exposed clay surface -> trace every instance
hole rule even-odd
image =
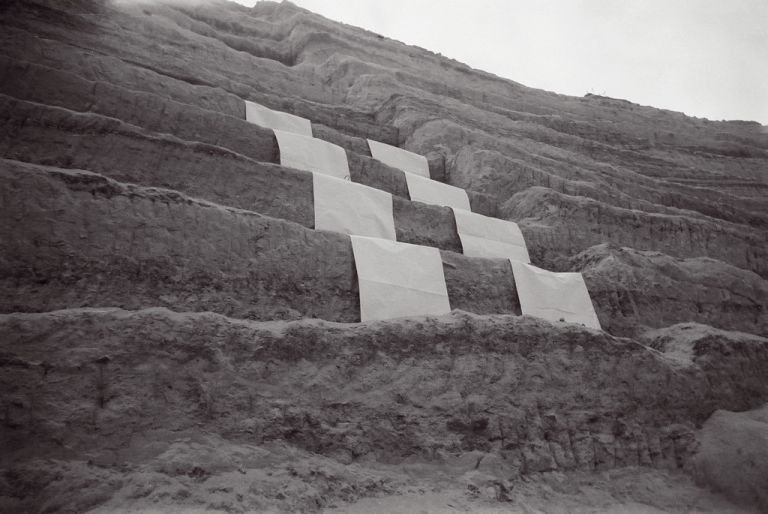
[[[757,273],[765,278],[768,274],[768,242],[765,229],[757,229],[710,218],[691,217],[685,212],[666,215],[603,205],[589,198],[568,196],[543,187],[534,187],[515,195],[501,206],[502,215],[522,220],[524,237],[539,260],[557,268],[563,255],[572,255],[594,245],[609,242],[642,250],[655,250],[677,257],[711,257]]]
[[[338,321],[359,321],[359,296],[351,244],[347,235],[306,229],[294,223],[187,197],[175,191],[123,184],[89,172],[44,167],[0,160],[0,189],[3,219],[12,220],[1,227],[4,242],[0,312],[43,311],[75,306],[115,305],[130,309],[161,305],[181,310],[212,311],[236,317],[256,319],[292,319],[307,317]],[[479,313],[520,313],[511,268],[505,260],[477,259],[445,251],[445,274],[451,307]]]
[[[617,335],[636,335],[649,327],[657,328],[684,321],[694,321],[718,327],[739,330],[755,334],[768,335],[768,282],[756,274],[709,258],[678,259],[658,252],[644,252],[607,245],[600,245],[588,249],[572,258],[568,264],[569,269],[582,271],[603,328]]]
[[[641,250],[660,250],[679,257],[709,256],[764,274],[765,229],[766,153],[768,138],[757,125],[744,122],[715,123],[594,95],[579,99],[545,93],[475,71],[421,50],[396,44],[350,27],[340,27],[291,5],[262,4],[248,13],[207,6],[188,7],[156,5],[115,10],[107,6],[80,6],[92,15],[86,20],[69,13],[71,23],[84,25],[82,33],[75,34],[53,23],[60,11],[43,8],[34,13],[17,6],[9,10],[7,37],[17,41],[8,52],[9,57],[57,69],[66,61],[70,71],[88,80],[109,82],[131,90],[143,90],[238,117],[241,108],[229,107],[235,95],[253,99],[309,117],[338,132],[360,138],[371,137],[371,130],[360,125],[362,121],[396,129],[404,146],[432,157],[431,162],[444,162],[444,170],[432,169],[437,178],[495,196],[500,203],[531,186],[540,186],[561,194],[576,220],[587,219],[596,207],[603,206],[599,241],[589,223],[572,222],[566,238],[557,219],[516,207],[503,213],[519,221],[532,217],[561,233],[545,242],[555,255],[572,254],[605,240]],[[152,25],[174,32],[175,39],[163,39],[165,54],[147,54],[139,43],[158,36]],[[632,223],[621,208],[659,216]],[[703,217],[731,223],[723,236],[723,225],[697,222]],[[194,57],[184,55],[185,45],[199,47]],[[666,237],[675,224],[683,228],[676,236]],[[29,33],[46,35],[45,40],[33,39]],[[377,138],[393,143],[391,133]],[[621,225],[621,230],[607,230],[611,224]],[[713,239],[709,243],[691,242],[696,239]],[[597,204],[579,200],[584,195]]]
[[[309,316],[341,321],[358,319],[356,278],[348,238],[331,233],[304,231],[301,227],[250,212],[194,201],[179,194],[112,182],[99,175],[37,167],[10,161],[3,161],[4,217],[18,221],[3,227],[9,244],[6,253],[4,310],[41,311],[75,305],[118,305],[128,308],[177,305],[183,310],[211,310],[233,316],[262,319]],[[660,254],[641,254],[615,248],[597,247],[573,259],[570,268],[583,271],[603,327],[616,334],[633,335],[647,328],[694,319],[763,334],[766,330],[765,306],[768,287],[758,275],[711,260],[676,260]],[[443,252],[444,267],[452,307],[483,314],[520,312],[510,265],[504,260],[468,258],[452,252]],[[395,204],[396,227],[402,240],[423,244],[437,240],[450,249],[461,250],[449,209],[398,200]],[[297,184],[284,194],[263,195],[243,182],[227,181],[222,185],[235,194],[269,196],[274,207],[266,210],[274,215],[293,210],[295,218],[312,226],[312,213],[298,207],[293,193],[302,188],[311,201],[311,182],[297,172],[287,172],[285,184]],[[224,243],[229,232],[245,235],[255,246]],[[282,276],[288,262],[296,262],[295,275]],[[178,213],[179,219],[164,219],[164,208]],[[228,276],[226,289],[212,285]],[[266,173],[262,176],[264,188],[272,189]],[[206,183],[192,179],[188,182],[200,187]],[[211,232],[198,218],[217,228]],[[109,242],[117,234],[126,234],[117,241]],[[168,227],[156,233],[155,224]],[[84,279],[94,272],[98,280]]]
[[[268,479],[263,472],[277,466],[277,477],[294,467],[301,470],[307,452],[356,467],[347,468],[315,459],[321,477],[341,473],[340,480],[359,484],[317,492],[323,502],[386,492],[389,480],[360,472],[374,460],[387,465],[452,462],[464,472],[474,469],[497,478],[479,477],[478,487],[510,487],[515,477],[559,470],[607,470],[632,464],[671,470],[685,467],[696,447],[693,428],[715,410],[756,408],[768,392],[763,372],[768,361],[767,341],[736,334],[713,333],[695,349],[688,363],[682,366],[669,341],[661,353],[639,343],[569,324],[550,324],[527,317],[455,315],[350,325],[314,321],[260,322],[237,320],[210,313],[177,313],[167,310],[78,309],[48,313],[0,315],[0,331],[5,371],[2,375],[4,423],[0,428],[4,451],[2,462],[7,497],[33,508],[54,502],[101,503],[124,485],[137,502],[154,492],[149,484],[139,493],[136,472],[142,471],[161,487],[189,488],[188,476],[208,491],[240,472],[253,485]],[[157,500],[180,505],[200,502],[200,494],[170,494]],[[266,492],[256,487],[238,502],[226,495],[239,512]],[[270,501],[296,502],[305,496],[284,490],[282,497],[275,492]],[[286,463],[284,444],[299,448],[294,463]],[[55,460],[47,474],[30,458]],[[98,489],[78,487],[78,479],[98,482]],[[73,478],[62,480],[49,475],[69,469]],[[28,491],[58,483],[39,496]],[[290,481],[310,480],[302,470]],[[216,494],[205,501],[216,508]]]
[[[9,512],[220,511],[538,511],[746,512],[766,510],[761,455],[765,421],[760,407],[768,397],[768,206],[768,131],[748,121],[715,122],[595,95],[576,98],[535,90],[370,32],[332,22],[288,3],[259,2],[253,9],[217,0],[205,3],[26,0],[0,4],[0,368],[0,510]],[[348,237],[313,229],[312,175],[279,166],[279,150],[271,132],[244,121],[244,98],[309,118],[315,135],[346,150],[352,180],[393,193],[398,239],[440,248],[452,308],[468,312],[359,325],[357,280]],[[582,271],[605,332],[522,317],[508,261],[463,257],[451,210],[409,201],[404,174],[371,158],[366,137],[426,155],[432,178],[467,189],[473,211],[519,222],[534,264],[556,271]]]
[[[0,96],[0,110],[4,113],[0,143],[0,153],[16,160],[66,168],[87,169],[127,182],[175,189],[200,198],[297,222],[310,228],[314,226],[311,173],[269,163],[279,163],[279,149],[271,132],[240,120],[221,116],[202,120],[215,123],[217,127],[229,123],[233,134],[246,141],[241,145],[220,142],[218,136],[200,138],[211,143],[191,142],[168,136],[163,127],[156,127],[160,132],[149,132],[118,120],[89,113],[85,114]],[[350,159],[354,181],[386,190],[396,196],[396,222],[402,241],[461,251],[451,212],[436,206],[410,202],[403,173],[362,155],[356,155]],[[481,213],[491,214],[496,205],[482,195],[474,194],[473,199]],[[205,134],[204,123],[200,120],[197,131]],[[245,151],[239,155],[234,149]],[[178,125],[184,128],[186,120]]]
[[[725,494],[734,500],[746,505],[757,505],[762,511],[768,511],[768,403],[761,408],[751,411],[739,413],[719,410],[706,422],[698,435],[700,447],[693,461],[694,475],[699,482]]]

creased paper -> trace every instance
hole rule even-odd
[[[395,240],[396,236],[393,212],[392,194],[363,185],[316,173],[313,176],[313,186],[315,229],[339,232],[347,234]]]
[[[280,165],[298,169],[332,176],[345,180],[350,180],[350,175],[346,153],[343,148],[323,140],[274,129],[280,151]]]
[[[405,175],[411,201],[418,201],[429,204],[449,207],[471,211],[468,195],[464,189],[409,173]]]
[[[516,223],[510,221],[489,217],[461,209],[453,209],[458,233],[462,244],[464,254],[473,257],[500,258],[507,258],[521,262],[530,262],[528,251],[522,232]]]
[[[430,178],[429,166],[426,157],[400,148],[368,139],[369,148],[373,158],[382,162],[387,165],[401,170],[410,173],[422,176],[426,178]]]
[[[355,236],[351,237],[359,283],[361,317],[362,321],[422,315],[440,315],[451,312],[439,249],[381,239]]]
[[[271,129],[275,129],[307,136],[312,138],[312,132],[311,123],[308,119],[287,113],[270,109],[257,103],[245,100],[246,121]]]
[[[512,265],[516,287],[523,314],[537,317],[551,321],[563,320],[569,322],[582,324],[588,327],[600,329],[600,325],[583,278],[580,273],[557,273],[544,270],[522,262],[510,261]]]

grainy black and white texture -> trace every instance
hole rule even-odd
[[[709,121],[601,96],[571,97],[540,91],[466,67],[453,60],[312,14],[288,3],[261,2],[253,9],[226,2],[114,2],[103,0],[31,0],[0,3],[0,448],[0,510],[12,512],[114,510],[228,511],[354,509],[407,509],[428,497],[436,510],[584,507],[614,509],[639,504],[670,511],[694,508],[715,512],[768,508],[765,451],[768,426],[768,314],[768,136],[757,123]],[[359,324],[357,281],[349,237],[313,229],[312,174],[282,167],[273,133],[244,121],[243,98],[312,119],[315,135],[345,148],[353,181],[392,192],[398,240],[440,248],[452,308],[451,316]],[[402,172],[370,158],[366,137],[427,155],[432,178],[467,189],[474,211],[514,221],[523,229],[534,265],[583,273],[604,332],[522,317],[510,266],[503,260],[464,257],[450,210],[410,201]],[[577,492],[590,481],[605,492],[604,504]]]

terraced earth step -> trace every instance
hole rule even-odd
[[[752,271],[764,278],[768,278],[768,232],[751,227],[709,218],[692,217],[682,214],[675,215],[652,213],[610,206],[582,196],[565,195],[544,187],[532,187],[513,196],[500,207],[501,217],[518,220],[531,252],[531,258],[548,267],[557,268],[561,265],[558,261],[567,260],[564,256],[572,256],[590,247],[609,241],[617,245],[650,251],[657,251],[680,258],[707,257],[723,261],[740,268]]]
[[[768,364],[768,340],[742,334],[705,331],[683,343],[690,347],[689,358],[683,363],[671,330],[657,349],[575,325],[558,325],[527,317],[474,315],[455,311],[452,315],[347,325],[307,319],[293,322],[256,322],[232,319],[213,313],[179,313],[156,307],[135,311],[116,309],[73,309],[42,313],[0,315],[1,385],[6,422],[0,425],[0,436],[9,450],[5,462],[26,458],[22,443],[34,435],[37,459],[81,457],[83,452],[104,465],[125,460],[116,455],[160,429],[179,433],[191,429],[257,445],[279,440],[346,463],[367,457],[390,463],[478,451],[517,474],[569,469],[602,470],[631,464],[673,469],[685,466],[696,446],[692,430],[718,409],[743,410],[757,407],[768,393],[764,378]]]
[[[10,159],[65,168],[86,169],[125,182],[148,186],[171,188],[192,196],[294,222],[309,228],[314,228],[313,186],[311,173],[253,160],[218,146],[184,141],[164,134],[148,133],[136,127],[112,118],[17,100],[0,95],[1,122],[0,129],[0,154]],[[393,194],[393,208],[398,240],[458,252],[462,251],[452,210],[409,200],[405,198]],[[271,132],[258,129],[256,133],[266,136],[260,140],[254,137],[254,146],[260,141],[269,148],[264,154],[274,150]]]
[[[5,269],[3,311],[42,311],[71,306],[113,305],[134,308],[156,305],[178,306],[180,310],[210,310],[238,317],[265,319],[308,316],[347,321],[359,320],[358,294],[351,245],[347,236],[303,228],[296,224],[195,199],[178,192],[123,184],[93,173],[59,169],[6,160],[1,162],[4,219],[12,220],[3,229]],[[768,302],[768,282],[755,274],[709,259],[676,259],[659,254],[602,245],[574,257],[567,269],[582,271],[602,327],[611,333],[629,336],[677,322],[696,321],[763,335],[767,332],[765,306]],[[471,258],[449,251],[441,252],[452,307],[480,313],[520,313],[511,267],[505,260]],[[217,178],[206,169],[208,161],[198,163],[205,170],[190,175],[189,183],[240,199],[245,206],[261,188],[247,188],[231,167],[225,165],[214,185],[204,180]],[[287,192],[302,191],[311,200],[311,182],[302,178],[304,174],[267,165],[263,187],[270,189],[277,173],[283,173]],[[273,196],[272,211],[311,227],[312,209],[297,210],[293,194]],[[407,224],[395,201],[399,236],[412,233],[424,238],[423,227],[441,207],[426,208],[414,216],[419,223]],[[431,241],[415,237],[410,240],[420,245]],[[93,156],[111,155],[110,150]]]
[[[708,258],[679,259],[659,252],[640,251],[614,245],[595,245],[568,260],[567,268],[581,271],[601,320],[602,327],[615,335],[634,336],[642,333],[649,328],[659,328],[682,322],[692,321],[726,329],[743,331],[768,337],[768,281],[753,272],[735,267],[727,263]]]
[[[6,77],[0,84],[0,93],[14,98],[41,104],[61,107],[77,112],[93,113],[121,120],[152,132],[172,134],[184,140],[202,142],[225,148],[260,161],[279,163],[279,150],[271,131],[245,121],[244,111],[231,114],[182,103],[147,92],[136,91],[102,81],[90,81],[71,73],[24,61],[0,57],[0,76]],[[407,199],[408,191],[403,172],[371,158],[365,134],[361,137],[355,137],[316,123],[314,119],[309,118],[313,123],[314,137],[337,144],[347,151],[352,173],[352,180],[376,187]],[[468,191],[475,212],[493,216],[496,212],[495,202],[490,195]],[[441,154],[432,154],[429,162],[435,178],[444,178],[444,163]]]
[[[242,318],[269,319],[312,317],[349,322],[359,320],[358,288],[350,237],[341,234],[311,230],[290,222],[185,196],[177,191],[124,184],[90,172],[60,169],[6,160],[0,161],[3,219],[13,220],[2,227],[3,257],[1,311],[44,311],[76,306],[117,306],[135,308],[169,304],[180,310],[211,311]],[[451,307],[479,313],[520,313],[509,261],[502,259],[480,259],[443,251],[444,269]]]
[[[246,122],[242,113],[233,116],[164,98],[148,92],[139,92],[101,81],[90,81],[70,73],[18,60],[2,58],[0,62],[0,74],[6,77],[0,84],[0,92],[11,97],[37,103],[62,107],[77,112],[90,112],[122,120],[154,132],[173,134],[185,140],[204,142],[232,150],[240,154],[265,162],[279,162],[279,150],[271,131]],[[353,180],[408,198],[408,191],[403,172],[385,165],[371,157],[366,139],[350,136],[315,123],[314,128],[315,136],[346,148],[350,162]],[[493,216],[496,212],[496,201],[489,195],[468,191],[475,212]],[[435,178],[444,178],[444,163],[441,154],[432,154],[430,164]]]

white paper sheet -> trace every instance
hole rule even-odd
[[[558,273],[547,271],[525,263],[510,261],[512,265],[516,287],[523,314],[534,316],[551,321],[563,320],[569,322],[582,324],[588,327],[600,329],[600,325],[583,278],[580,273]]]
[[[353,249],[359,282],[361,315],[361,321],[423,315],[440,315],[451,312],[439,249],[374,238],[351,236]]]
[[[429,166],[426,157],[400,148],[368,139],[369,148],[373,158],[382,162],[387,165],[401,170],[410,173],[422,176],[426,178],[430,178]]]
[[[313,186],[315,229],[339,232],[347,234],[396,240],[396,234],[393,213],[392,194],[371,187],[316,173],[313,176]]]
[[[461,209],[453,209],[458,233],[462,244],[464,255],[475,257],[506,258],[526,263],[531,262],[523,235],[517,224],[510,221],[489,217]]]
[[[271,129],[275,129],[307,136],[312,138],[312,132],[311,123],[308,119],[287,113],[270,109],[257,103],[245,100],[246,121]]]
[[[332,176],[345,180],[350,180],[350,175],[346,153],[344,149],[327,141],[279,130],[274,130],[280,150],[280,165]]]
[[[464,189],[409,173],[406,173],[405,176],[411,200],[418,201],[429,204],[444,206],[471,211],[468,195]]]

